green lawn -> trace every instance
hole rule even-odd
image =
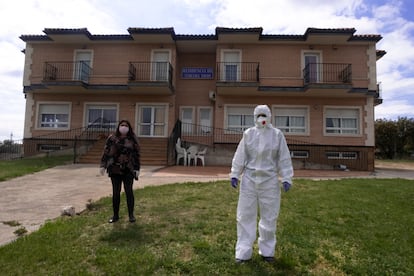
[[[355,179],[316,181],[300,179],[295,181],[295,186],[287,193],[283,193],[281,211],[278,223],[278,244],[276,250],[276,262],[272,264],[264,263],[257,253],[257,245],[251,262],[240,265],[234,264],[234,247],[236,240],[236,229],[235,216],[238,194],[227,181],[204,183],[187,183],[149,187],[135,191],[137,223],[128,223],[124,195],[121,204],[121,220],[115,224],[108,224],[107,220],[111,215],[111,198],[105,198],[88,205],[88,210],[75,217],[62,217],[47,223],[38,231],[0,248],[0,270],[3,275],[223,275],[414,275],[414,233],[412,229],[414,222],[414,181],[398,179]]]
[[[59,165],[68,164],[73,163],[73,156],[68,155],[66,156],[43,157],[37,158],[30,158],[18,159],[10,161],[0,160],[0,181],[3,181],[28,174],[36,172]]]

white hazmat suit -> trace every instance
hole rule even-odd
[[[259,253],[262,257],[268,257],[273,258],[275,253],[276,239],[276,224],[280,207],[281,190],[279,184],[279,179],[288,186],[292,183],[293,169],[289,150],[283,133],[278,129],[272,126],[270,122],[271,114],[269,107],[266,105],[258,105],[254,111],[255,126],[248,129],[243,133],[243,137],[240,141],[232,161],[232,166],[230,176],[233,180],[238,179],[242,176],[237,211],[237,241],[235,251],[236,260],[248,260],[252,258],[253,244],[256,240],[257,222],[257,206],[259,206],[260,215],[259,228],[259,237],[258,241]],[[264,114],[266,117],[260,116]]]

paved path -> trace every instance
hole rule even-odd
[[[0,182],[0,246],[15,240],[16,236],[13,232],[20,227],[24,227],[30,232],[35,231],[47,220],[56,218],[61,215],[61,211],[64,206],[74,206],[76,213],[84,210],[89,199],[95,201],[103,197],[111,196],[112,191],[110,180],[107,176],[99,176],[97,165],[73,164],[64,166],[59,166],[36,173],[20,177],[7,181]],[[148,186],[187,182],[205,182],[228,179],[229,167],[186,167],[180,166],[166,167],[146,166],[141,169],[140,180],[133,185],[136,190]],[[295,172],[295,177],[301,178],[326,179],[350,177],[376,177],[380,178],[395,177],[414,179],[414,170],[393,170],[379,169],[375,173],[363,172],[323,171],[304,170]],[[22,226],[9,226],[3,222],[18,221]]]

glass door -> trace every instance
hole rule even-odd
[[[320,58],[319,54],[315,53],[305,53],[304,59],[305,63],[305,68],[308,70],[305,70],[306,74],[304,77],[305,79],[305,83],[319,83],[321,80],[320,73],[321,69]]]
[[[168,81],[168,64],[169,66],[170,55],[169,51],[155,51],[153,54],[152,71],[151,69],[152,74],[151,75],[151,80],[156,81]]]
[[[73,79],[76,80],[82,81],[88,84],[91,71],[92,52],[90,51],[76,51],[75,55],[74,74]]]

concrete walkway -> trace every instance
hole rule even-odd
[[[20,177],[7,181],[0,182],[0,231],[0,246],[17,239],[14,233],[19,227],[23,227],[30,232],[36,231],[45,221],[59,217],[64,206],[74,206],[76,213],[84,210],[89,200],[95,201],[103,197],[111,196],[112,191],[110,180],[107,176],[100,176],[97,165],[74,164],[63,166],[59,166],[36,173]],[[207,182],[228,179],[229,167],[186,167],[180,166],[166,167],[146,166],[141,169],[140,181],[134,183],[134,188],[139,189],[148,186],[162,185],[174,183],[193,182]],[[373,173],[366,172],[326,171],[315,171],[311,170],[295,171],[295,178],[331,179],[333,178],[356,177],[370,178],[374,177],[383,178],[403,178],[414,179],[414,170],[394,170],[380,169]],[[18,221],[21,226],[10,226],[4,222]]]

